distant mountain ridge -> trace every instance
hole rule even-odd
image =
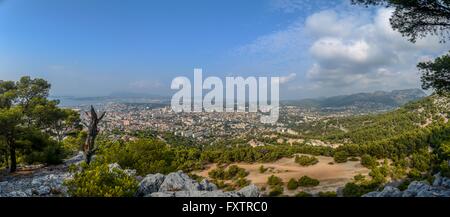
[[[378,91],[370,93],[359,93],[347,95],[343,95],[323,98],[309,99],[297,100],[289,101],[285,104],[291,105],[306,106],[310,107],[331,108],[347,107],[368,108],[397,107],[405,104],[411,101],[420,99],[428,95],[425,92],[419,89],[406,89],[404,90],[394,90],[389,92],[383,91]]]

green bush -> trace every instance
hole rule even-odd
[[[30,164],[35,163],[43,163],[49,165],[57,165],[62,163],[67,154],[66,153],[62,146],[56,142],[51,142],[40,151],[33,151],[30,153],[24,156],[25,163],[26,162]]]
[[[214,169],[208,172],[208,176],[213,179],[224,180],[225,174],[224,176],[225,172],[223,168],[217,168],[215,169]]]
[[[277,186],[272,187],[270,193],[269,191],[269,196],[273,197],[282,195],[284,191],[283,186],[279,185],[275,185]]]
[[[212,180],[213,183],[220,189],[227,189],[231,186],[227,183],[226,183],[222,180]]]
[[[411,157],[411,167],[421,172],[425,172],[429,170],[432,159],[432,157],[430,153],[426,150],[421,150],[417,152],[419,153],[413,153]]]
[[[241,188],[246,186],[250,185],[251,182],[248,180],[244,178],[240,178],[238,179],[237,179],[235,183],[236,183],[237,186]]]
[[[271,175],[268,179],[267,184],[270,186],[276,186],[283,185],[283,183],[282,179],[274,175]]]
[[[62,145],[65,150],[70,154],[75,154],[83,149],[82,148],[87,136],[87,133],[83,131],[75,135],[66,137],[62,142]]]
[[[107,164],[97,164],[99,165],[92,164],[90,165],[82,164],[81,171],[75,173],[73,179],[66,180],[65,184],[68,188],[68,192],[71,196],[80,197],[130,197],[134,195],[138,187],[138,183],[136,179],[126,174],[121,170],[114,168],[111,171]]]
[[[439,170],[440,170],[442,176],[450,178],[450,167],[447,161],[442,161],[439,166]]]
[[[298,186],[303,187],[311,187],[318,186],[320,183],[320,181],[316,179],[311,178],[307,176],[302,176],[298,181]]]
[[[312,156],[300,155],[295,157],[295,162],[303,166],[309,166],[317,164],[319,161],[316,157]]]
[[[313,197],[313,195],[309,193],[302,191],[298,193],[294,196],[299,197]]]
[[[41,131],[31,130],[33,131],[25,132],[20,141],[17,142],[23,152],[23,160],[28,164],[41,163],[51,165],[56,165],[62,163],[67,154],[67,152],[62,145],[44,133],[40,132]]]
[[[372,178],[372,182],[379,183],[377,184],[382,184],[386,182],[386,175],[388,175],[384,172],[382,167],[374,167],[369,173],[369,174]]]
[[[343,163],[347,162],[347,160],[348,156],[346,152],[342,151],[339,151],[335,153],[334,156],[334,161],[337,163]]]
[[[422,175],[421,172],[416,169],[412,169],[408,172],[407,176],[409,176],[407,177],[413,180],[420,180],[422,179]]]
[[[358,183],[366,181],[365,180],[365,176],[361,174],[356,174],[358,175],[355,175],[353,179],[354,179],[354,181]]]
[[[56,143],[53,143],[46,147],[45,147],[42,153],[43,155],[43,162],[47,164],[54,165],[56,165],[62,163],[64,158],[65,158],[66,154],[65,150],[64,150],[60,144]]]
[[[295,179],[291,178],[288,182],[287,184],[287,188],[290,190],[294,190],[298,188],[298,183]]]
[[[259,168],[259,172],[261,173],[265,173],[268,169],[269,168],[265,168],[262,164]]]
[[[366,183],[362,184],[358,184],[351,182],[345,185],[342,191],[344,197],[359,197],[363,195],[372,191],[376,191],[379,186],[379,184],[374,182]]]
[[[124,143],[117,142],[112,144],[106,144],[100,149],[101,153],[98,159],[107,164],[112,163],[118,163],[122,168],[129,169],[135,169],[138,175],[143,175],[161,173],[165,174],[182,169],[182,163],[190,162],[187,159],[182,162],[175,161],[182,159],[176,157],[177,153],[161,141],[149,139],[144,140],[140,140]],[[186,172],[190,170],[182,170]]]
[[[377,162],[376,158],[373,157],[367,154],[366,154],[361,157],[361,164],[366,167],[368,168],[372,168],[378,166],[378,162]]]
[[[411,182],[407,179],[408,180],[404,180],[397,188],[401,191],[403,191],[407,189],[410,183]]]
[[[239,179],[245,178],[249,174],[246,170],[235,165],[232,165],[226,170],[220,167],[212,170],[208,173],[209,177],[213,179],[226,180],[231,180],[241,178]]]

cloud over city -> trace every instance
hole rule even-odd
[[[240,51],[244,51],[250,54],[263,54],[265,59],[271,59],[270,55],[281,62],[285,62],[298,68],[294,77],[290,79],[299,78],[297,82],[290,82],[287,89],[291,91],[309,91],[325,95],[366,91],[399,89],[420,87],[420,76],[416,67],[417,63],[443,54],[450,49],[450,45],[439,43],[439,38],[431,36],[419,40],[415,43],[411,43],[400,34],[392,29],[389,20],[394,10],[389,8],[381,8],[374,10],[351,11],[351,8],[337,10],[333,9],[322,10],[311,14],[304,19],[295,20],[290,26],[270,34],[260,37],[251,43],[242,47]],[[307,64],[298,62],[301,58],[309,60]]]

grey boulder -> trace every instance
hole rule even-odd
[[[176,172],[168,174],[165,178],[163,183],[161,185],[159,191],[197,191],[202,190],[202,188],[200,184],[196,181],[192,179],[186,174],[181,171]]]
[[[165,178],[165,176],[161,174],[157,173],[159,174],[150,174],[143,178],[141,182],[139,183],[139,187],[136,194],[138,196],[143,196],[151,194],[155,192],[158,192],[162,183],[164,182]]]

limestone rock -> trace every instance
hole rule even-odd
[[[245,197],[258,197],[260,196],[260,192],[257,186],[253,184],[250,185],[245,187],[238,191],[238,193]]]
[[[200,183],[201,189],[205,191],[214,191],[218,190],[218,188],[215,184],[210,182],[206,179],[203,179]]]
[[[164,182],[165,178],[165,176],[161,174],[157,173],[159,174],[150,174],[143,178],[143,180],[139,183],[139,187],[137,192],[136,195],[139,196],[143,196],[151,194],[155,192],[158,192],[162,183]]]
[[[238,193],[234,192],[225,192],[221,191],[217,190],[219,191],[181,191],[175,192],[175,197],[240,197],[240,195]]]
[[[161,185],[159,191],[197,191],[202,190],[200,184],[196,181],[192,179],[187,175],[181,171],[176,172],[168,174],[165,178],[163,183]]]

